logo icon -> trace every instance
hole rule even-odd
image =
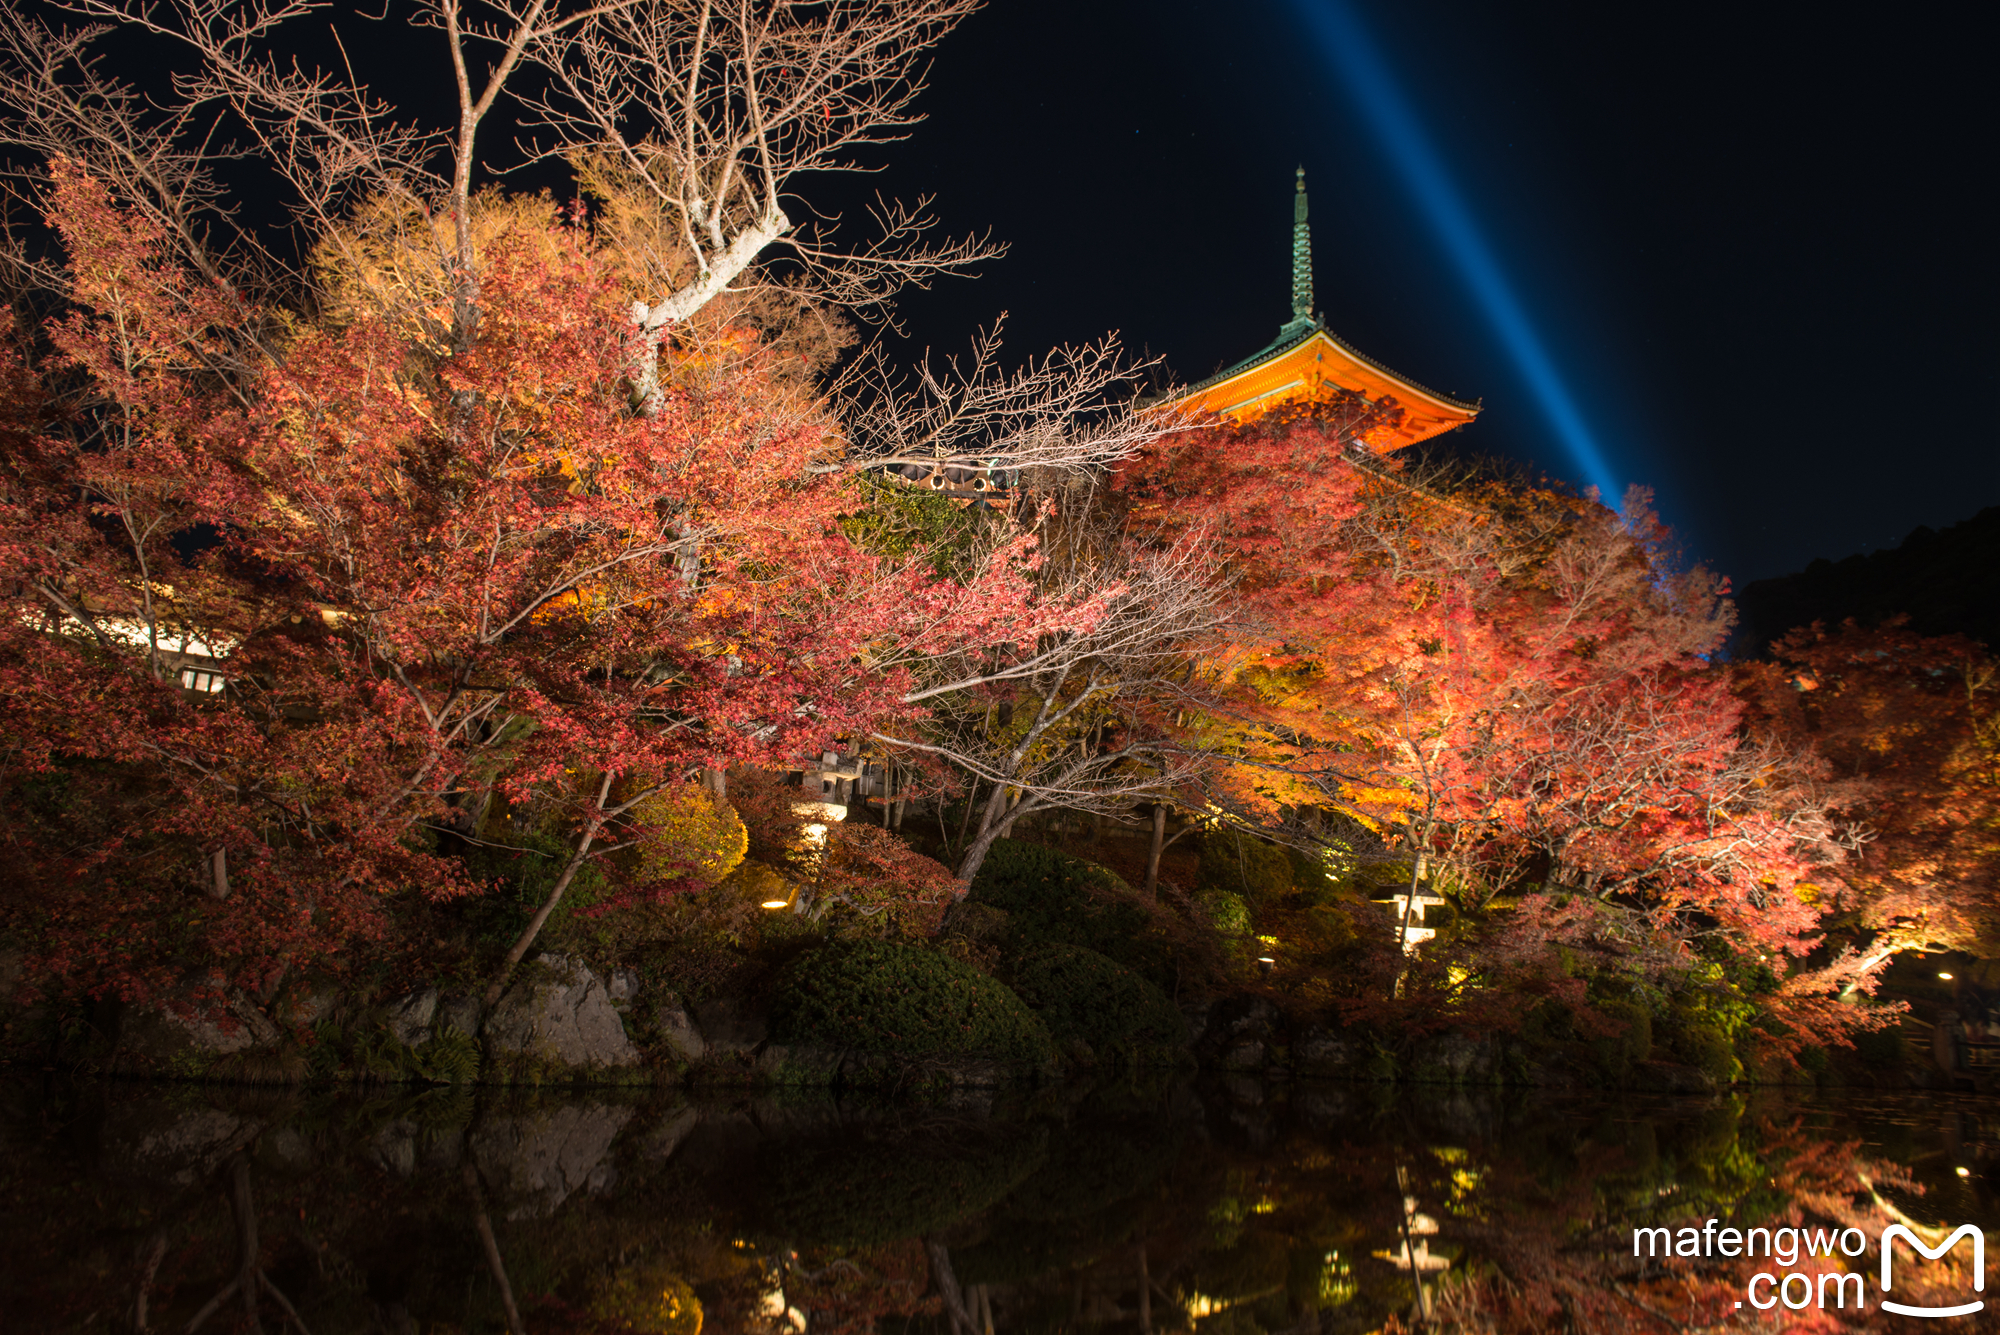
[[[1926,1245],[1912,1230],[1901,1224],[1892,1224],[1881,1235],[1881,1288],[1884,1294],[1891,1292],[1892,1244],[1899,1237],[1907,1240],[1915,1251],[1930,1260],[1940,1259],[1962,1239],[1969,1236],[1973,1241],[1973,1289],[1983,1293],[1985,1265],[1984,1248],[1985,1240],[1982,1231],[1973,1225],[1962,1225],[1935,1248]],[[1983,1299],[1948,1307],[1923,1307],[1900,1304],[1884,1298],[1880,1305],[1883,1311],[1912,1317],[1941,1318],[1974,1314],[1984,1309]]]

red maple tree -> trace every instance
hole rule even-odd
[[[387,932],[384,902],[399,893],[449,897],[475,889],[447,847],[530,807],[571,839],[567,869],[507,961],[516,962],[578,868],[635,837],[633,814],[659,787],[732,765],[776,766],[907,715],[913,674],[930,656],[1016,643],[1091,622],[1099,603],[1037,596],[1033,537],[1017,532],[957,577],[855,549],[836,522],[853,498],[824,409],[777,377],[751,334],[668,343],[670,374],[637,411],[630,377],[652,343],[585,222],[520,211],[493,232],[482,255],[475,338],[446,312],[349,310],[340,321],[245,308],[171,260],[158,231],[73,167],[57,165],[48,213],[69,254],[69,312],[9,349],[7,484],[0,524],[8,612],[0,626],[0,719],[11,779],[41,817],[8,822],[25,876],[11,885],[6,916],[34,946],[38,974],[61,985],[144,995],[195,969],[203,991],[269,995],[285,972]]]

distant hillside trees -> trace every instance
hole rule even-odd
[[[1919,526],[1896,548],[1849,556],[1839,561],[1816,560],[1800,572],[1747,584],[1736,597],[1741,617],[1732,648],[1738,658],[1763,658],[1786,633],[1818,622],[1833,628],[1851,618],[1870,628],[1898,614],[1907,617],[1907,629],[1920,635],[1962,635],[1990,646],[2000,646],[2000,506],[1991,506],[1969,519],[1940,531]]]

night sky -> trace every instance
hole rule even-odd
[[[1253,0],[1229,6],[1161,0],[997,0],[941,48],[922,107],[931,117],[865,186],[906,197],[929,191],[952,229],[989,228],[1013,250],[974,281],[952,281],[902,304],[914,348],[954,349],[1003,310],[1016,354],[1116,330],[1191,381],[1266,345],[1287,317],[1292,168],[1308,171],[1319,308],[1335,333],[1419,383],[1486,404],[1462,445],[1526,462],[1575,483],[1651,484],[1687,550],[1741,582],[1895,543],[1919,523],[1941,528],[2000,500],[1994,361],[1993,6],[1729,3],[1610,5],[1541,0]],[[1475,238],[1523,316],[1604,461],[1593,473],[1566,446],[1510,338],[1409,182],[1412,142],[1382,136],[1381,76],[1400,90]],[[1318,35],[1345,12],[1381,53],[1362,81],[1349,76]],[[855,182],[800,182],[812,202],[839,209]],[[1364,83],[1379,100],[1374,118],[1354,94]]]
[[[939,48],[913,137],[878,154],[880,175],[798,177],[792,207],[860,217],[872,191],[909,199],[928,192],[949,231],[990,231],[1013,249],[969,279],[905,297],[906,357],[959,349],[1003,311],[1014,357],[1115,331],[1189,382],[1264,348],[1288,317],[1292,170],[1308,171],[1319,312],[1344,340],[1422,385],[1486,405],[1480,421],[1445,440],[1615,494],[1630,482],[1651,485],[1687,552],[1742,583],[1899,542],[1917,524],[1944,527],[2000,501],[1995,362],[1994,51],[2000,6],[1689,0],[1673,5],[1537,0],[1084,0],[994,0]],[[442,39],[401,25],[407,6],[371,0],[327,10],[378,91],[427,116],[449,112]],[[118,58],[157,76],[158,47],[139,41]],[[1573,408],[1573,429],[1560,430],[1551,395]],[[486,156],[506,158],[504,126]]]

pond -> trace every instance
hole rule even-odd
[[[0,1084],[6,1151],[2,1326],[9,1331],[608,1332],[1202,1332],[1858,1330],[1999,1330],[2000,1287],[1975,1269],[1972,1236],[1942,1249],[1950,1230],[2000,1228],[2000,1102],[1967,1094],[1823,1095],[1765,1089],[1687,1101],[1335,1084],[1143,1080],[967,1095],[932,1103],[580,1090],[535,1095],[482,1088],[284,1091],[17,1076]],[[1892,1292],[1880,1290],[1880,1237],[1898,1223],[1941,1256],[1930,1261],[1896,1241]],[[1981,1314],[1919,1321],[1880,1305],[1957,1309],[1993,1299]]]

